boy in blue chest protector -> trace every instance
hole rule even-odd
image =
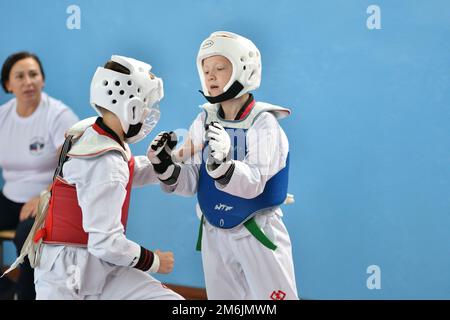
[[[193,156],[181,162],[177,161],[173,151],[177,139],[173,132],[162,132],[153,141],[147,154],[165,191],[186,196],[197,194],[198,202],[197,210],[201,216],[200,236],[197,248],[201,249],[208,299],[298,299],[293,263],[290,238],[283,222],[280,206],[287,196],[289,160],[289,146],[287,137],[277,121],[291,113],[288,109],[266,103],[256,101],[250,92],[259,88],[261,77],[261,58],[258,48],[249,40],[231,32],[215,32],[202,42],[197,59],[197,65],[204,96],[208,102],[202,106],[203,110],[192,123],[186,145],[191,148],[181,150]]]

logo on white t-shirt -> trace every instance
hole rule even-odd
[[[42,137],[33,137],[29,146],[30,154],[33,155],[37,155],[41,154],[45,144],[44,143],[44,138]]]

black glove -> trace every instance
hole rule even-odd
[[[180,172],[180,166],[174,163],[172,159],[172,152],[177,143],[177,137],[175,133],[171,131],[172,132],[162,132],[157,135],[152,142],[149,147],[147,151],[147,156],[153,166],[156,173],[158,173],[158,178],[164,183],[171,185],[175,183],[177,179]]]

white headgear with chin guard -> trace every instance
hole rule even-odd
[[[223,31],[219,31],[213,33],[206,39],[201,44],[197,57],[197,67],[199,74],[203,91],[202,93],[210,103],[218,103],[230,99],[239,97],[248,92],[256,89],[260,86],[262,69],[260,52],[253,42],[246,38],[234,33]],[[215,55],[220,55],[225,57],[232,63],[233,69],[231,77],[229,81],[225,86],[222,94],[216,97],[210,97],[206,85],[202,65],[204,59]]]
[[[159,120],[160,115],[159,104],[164,95],[163,90],[163,83],[161,79],[150,73],[151,65],[128,57],[113,55],[110,60],[115,62],[128,69],[130,72],[126,74],[102,67],[98,67],[91,81],[90,94],[90,103],[100,116],[102,115],[97,106],[101,107],[110,111],[118,117],[125,135],[125,142],[130,143],[134,143],[139,141],[149,134]]]

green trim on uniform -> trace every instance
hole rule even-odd
[[[198,236],[196,247],[196,251],[201,251],[201,246],[202,236],[203,228],[204,216],[202,215],[200,220],[200,224]]]
[[[244,225],[249,232],[262,244],[266,247],[271,250],[276,250],[277,246],[267,237],[259,227],[256,222],[253,216],[251,219],[247,220],[244,224]],[[196,251],[201,251],[201,247],[203,228],[204,218],[203,214],[200,221],[200,224],[197,242],[196,247]]]
[[[272,250],[276,250],[277,246],[266,236],[258,225],[257,225],[254,217],[251,218],[244,223],[244,225],[251,234],[260,242],[265,246],[270,249]]]

